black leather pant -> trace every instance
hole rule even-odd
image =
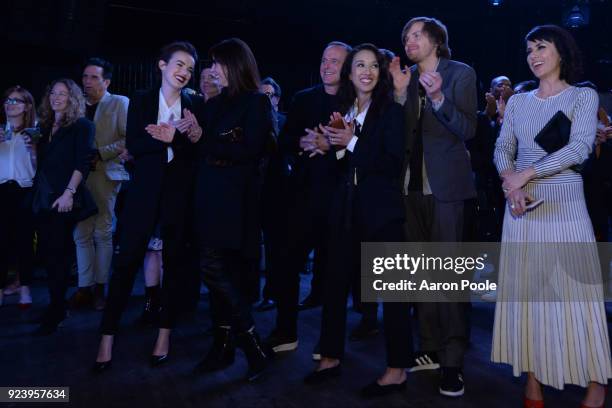
[[[202,274],[202,279],[209,289],[210,293],[210,301],[213,324],[217,327],[224,326],[232,327],[237,332],[245,332],[255,325],[251,313],[251,305],[248,288],[249,284],[253,280],[247,275],[253,273],[250,260],[245,258],[238,250],[200,248],[200,270]]]

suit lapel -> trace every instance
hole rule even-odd
[[[96,124],[98,120],[100,115],[106,110],[108,102],[110,101],[110,94],[111,93],[107,92],[105,94],[99,102],[93,120]]]

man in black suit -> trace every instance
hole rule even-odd
[[[299,92],[294,97],[286,121],[279,138],[279,145],[282,152],[288,155],[292,168],[288,183],[287,204],[288,213],[287,218],[285,266],[277,281],[278,294],[277,305],[278,310],[276,326],[266,342],[274,352],[295,350],[298,344],[297,337],[297,322],[299,291],[299,274],[304,268],[310,252],[315,249],[315,268],[310,296],[303,304],[307,307],[320,305],[322,293],[322,276],[327,263],[326,244],[328,233],[328,214],[334,187],[337,163],[334,155],[323,155],[315,153],[317,149],[329,149],[329,144],[317,129],[319,124],[328,124],[331,113],[338,109],[336,95],[339,85],[341,67],[351,47],[341,42],[330,42],[324,50],[320,65],[322,84]]]
[[[476,125],[477,100],[476,93],[476,75],[472,68],[462,63],[450,60],[450,52],[446,27],[435,18],[419,17],[409,21],[403,29],[402,39],[407,57],[416,65],[402,72],[397,56],[389,67],[393,76],[395,99],[405,107],[407,128],[405,174],[403,186],[406,206],[406,231],[408,240],[416,242],[458,242],[463,238],[464,201],[476,196],[468,152],[464,142],[474,136]],[[447,396],[456,397],[464,394],[462,372],[463,358],[467,343],[468,328],[465,304],[451,303],[419,303],[417,306],[421,353],[417,354],[412,371],[442,367],[440,393]]]

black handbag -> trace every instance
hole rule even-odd
[[[558,111],[549,121],[544,127],[536,136],[534,140],[539,146],[549,154],[559,150],[568,144],[570,136],[572,122],[562,111]],[[582,171],[582,165],[576,165],[571,167],[570,169],[579,173]]]
[[[43,172],[38,172],[34,179],[32,193],[32,200],[31,207],[34,215],[40,215],[52,211],[52,205],[56,198],[56,194],[53,190],[51,186]]]
[[[43,215],[57,210],[51,207],[60,194],[54,191],[43,172],[39,172],[34,179],[33,187],[31,208],[34,215]],[[73,207],[71,211],[64,214],[77,222],[79,222],[96,214],[99,211],[91,194],[85,185],[80,185],[73,197]]]

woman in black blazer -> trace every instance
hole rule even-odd
[[[126,135],[126,146],[130,154],[134,156],[134,174],[121,217],[122,223],[118,249],[113,260],[113,273],[110,281],[108,298],[101,325],[102,335],[94,370],[103,371],[110,367],[113,341],[120,319],[129,299],[136,274],[143,260],[149,240],[155,230],[159,229],[163,243],[162,255],[164,272],[161,299],[159,333],[151,358],[151,365],[156,366],[167,360],[170,334],[176,320],[181,290],[186,279],[180,275],[187,269],[182,266],[185,256],[186,217],[193,180],[192,163],[196,143],[202,135],[202,130],[192,112],[200,109],[201,98],[184,93],[183,89],[190,81],[197,58],[196,49],[188,42],[174,42],[162,48],[158,63],[161,74],[161,84],[159,88],[137,93],[131,98],[128,111]]]
[[[341,170],[330,212],[331,231],[329,276],[325,282],[320,348],[322,358],[317,369],[305,378],[306,383],[321,382],[340,373],[340,362],[344,353],[347,297],[353,274],[360,274],[360,242],[399,242],[404,240],[403,226],[404,210],[400,187],[403,165],[405,129],[402,108],[392,100],[392,88],[386,57],[372,44],[362,44],[351,51],[344,62],[338,95],[343,116],[336,112],[331,120],[343,124],[343,130],[328,126],[320,128],[333,147],[325,154],[335,154]],[[364,396],[380,395],[400,389],[406,382],[405,370],[412,356],[412,341],[410,328],[408,303],[384,303],[384,326],[387,354],[387,370],[383,376],[363,389]],[[321,151],[327,150],[329,146],[322,146]]]
[[[53,333],[59,324],[65,317],[65,293],[67,289],[70,266],[74,248],[72,234],[77,221],[95,213],[95,204],[91,207],[83,208],[83,196],[87,193],[83,181],[88,175],[93,148],[95,128],[93,123],[85,118],[85,102],[82,91],[71,79],[60,79],[53,82],[48,88],[43,98],[40,109],[40,123],[42,136],[37,148],[38,156],[38,165],[33,187],[34,196],[33,209],[36,215],[36,223],[38,234],[38,247],[47,271],[50,296],[50,304],[35,334],[42,335]],[[50,195],[51,209],[47,208],[46,198]],[[79,208],[75,208],[75,197]]]
[[[200,265],[204,281],[210,289],[211,309],[215,330],[213,347],[196,368],[202,372],[218,370],[233,364],[235,351],[234,340],[236,335],[238,346],[244,350],[249,364],[248,378],[253,379],[261,373],[266,365],[266,356],[254,328],[249,295],[249,285],[256,277],[252,265],[259,255],[261,231],[260,218],[260,189],[262,182],[262,164],[268,139],[273,129],[271,105],[267,96],[258,92],[259,76],[256,61],[247,44],[238,39],[228,39],[212,47],[210,53],[213,63],[212,70],[218,76],[223,89],[221,94],[209,100],[206,104],[203,118],[204,134],[200,143],[200,155],[196,187],[196,225],[200,251]]]

